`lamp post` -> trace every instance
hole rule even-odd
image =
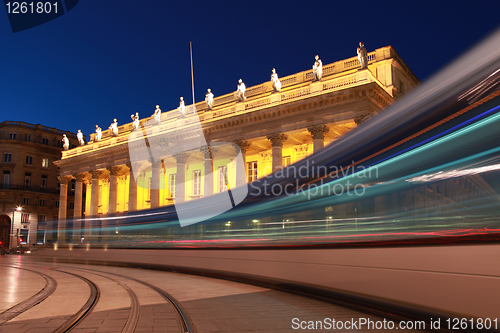
[[[11,228],[10,241],[9,248],[13,248],[14,247],[13,244],[16,243],[17,245],[16,239],[14,239],[14,228],[15,214],[16,211],[20,212],[22,211],[22,207],[21,206],[17,206],[15,210],[13,211],[13,215],[12,219]],[[14,240],[14,243],[13,241]]]

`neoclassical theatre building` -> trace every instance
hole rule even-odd
[[[212,108],[206,101],[195,103],[195,111],[187,106],[183,117],[181,110],[175,109],[161,114],[161,121],[152,126],[153,117],[141,119],[137,125],[143,133],[148,133],[147,140],[142,136],[131,136],[135,124],[130,123],[117,127],[118,131],[104,130],[100,138],[92,134],[87,144],[62,152],[62,159],[56,163],[60,168],[60,190],[59,219],[65,219],[68,183],[74,179],[74,216],[79,218],[83,210],[87,216],[97,216],[158,207],[178,202],[193,200],[223,191],[236,185],[235,169],[244,168],[247,183],[266,175],[277,168],[291,164],[322,148],[353,128],[366,117],[377,113],[389,105],[400,96],[418,85],[419,81],[390,45],[367,53],[367,67],[362,69],[357,56],[322,66],[322,77],[318,80],[312,70],[303,71],[280,79],[281,89],[277,92],[271,81],[247,88],[242,98],[233,92],[214,98]],[[140,166],[141,173],[131,178],[131,165],[129,147],[143,145],[145,150],[155,137],[167,136],[181,128],[202,130],[205,141],[213,146],[220,142],[235,143],[240,147],[244,165],[236,164],[234,149],[220,148],[215,155],[207,149],[192,149],[158,159],[150,158]],[[80,228],[75,228],[73,239],[81,237]],[[83,203],[82,190],[86,186],[86,199]],[[187,129],[178,139],[183,140],[182,135],[190,135]],[[64,223],[59,223],[58,229],[64,230]],[[211,173],[213,177],[203,177]]]

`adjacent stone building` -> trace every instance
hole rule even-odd
[[[0,240],[2,249],[15,247],[20,244],[24,246],[32,246],[37,243],[42,243],[48,238],[52,239],[51,235],[46,236],[44,232],[45,226],[45,221],[57,219],[58,215],[60,190],[58,181],[59,169],[53,162],[61,159],[61,153],[63,149],[62,134],[66,134],[70,141],[70,147],[75,148],[78,142],[75,134],[44,126],[39,124],[35,125],[23,122],[5,121],[0,124]],[[73,189],[70,185],[67,208],[69,212],[73,213]]]

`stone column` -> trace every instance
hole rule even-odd
[[[314,153],[324,148],[324,140],[325,134],[329,133],[329,129],[326,125],[322,124],[318,124],[320,125],[314,125],[307,128],[310,134],[312,135],[313,139],[313,151]]]
[[[271,141],[272,143],[272,166],[273,172],[277,171],[278,170],[282,167],[282,147],[284,142],[287,138],[285,134],[281,133],[275,133],[267,135],[267,139]]]
[[[185,153],[180,153],[173,155],[177,162],[176,182],[175,204],[185,202],[185,165],[188,159],[188,155]]]
[[[57,243],[61,244],[66,242],[66,237],[65,233],[66,227],[67,200],[68,183],[72,177],[68,176],[59,176],[58,179],[60,183],[60,194],[59,203],[58,222]]]
[[[73,223],[73,241],[80,242],[81,233],[82,203],[83,205],[82,198],[83,181],[86,175],[82,173],[74,174],[75,182],[75,191]]]
[[[118,173],[120,170],[120,168],[115,166],[111,166],[106,168],[109,171],[110,175],[109,201],[108,212],[108,216],[116,214],[117,210],[118,182]]]
[[[98,170],[92,170],[88,173],[90,173],[92,178],[91,187],[92,185],[91,192],[91,204],[90,217],[95,217],[98,215],[99,197],[99,180],[102,173],[102,171]]]
[[[162,177],[163,176],[161,159],[155,159],[151,162],[152,166],[152,170],[151,189],[150,188],[151,194],[151,208],[156,208],[160,206],[160,188],[162,188],[161,176]]]
[[[91,235],[96,234],[91,232],[91,228],[95,228],[97,225],[97,221],[88,220],[91,219],[97,218],[98,214],[99,198],[99,179],[102,172],[98,170],[92,170],[88,172],[91,174],[91,199],[90,210],[89,219],[85,220],[85,231],[84,233],[85,241],[89,242]]]
[[[204,179],[204,198],[213,194],[213,180],[214,176],[213,171],[213,154],[216,150],[208,145],[200,147],[200,151],[204,153],[204,168],[205,172]]]
[[[132,169],[131,164],[126,164],[129,169],[129,190],[128,207],[128,211],[136,211],[137,209],[137,186],[134,175]]]
[[[247,184],[248,174],[247,176],[246,157],[246,153],[250,147],[250,143],[248,141],[244,140],[237,140],[233,143],[238,146],[243,158],[243,162],[239,164],[237,159],[236,168],[236,186],[242,186],[246,184]],[[245,177],[241,177],[238,175],[245,175]],[[235,146],[236,150],[236,153],[238,153],[238,150]]]

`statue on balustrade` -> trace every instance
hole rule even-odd
[[[318,54],[317,56],[316,54],[315,59],[316,60],[313,66],[313,77],[314,75],[313,81],[320,81],[322,78],[322,61],[320,60]]]
[[[158,104],[157,106],[156,104],[156,108],[153,115],[156,125],[159,125],[161,122],[161,110]]]
[[[62,143],[63,141],[63,148],[65,151],[69,149],[69,140],[66,135],[67,134],[63,134]]]
[[[102,136],[102,130],[98,125],[94,125],[96,126],[96,131],[95,129],[96,134],[95,137],[94,142],[97,142],[101,140]]]
[[[183,98],[184,97],[180,97],[180,100],[178,110],[181,116],[184,117],[186,116],[185,108],[185,104]]]
[[[84,146],[85,144],[83,137],[83,134],[79,128],[77,135],[77,138],[80,146]]]
[[[212,110],[213,106],[213,103],[214,95],[211,91],[211,89],[208,89],[205,98],[205,100],[208,107],[208,110]]]
[[[112,136],[118,136],[118,125],[117,120],[115,117],[113,124],[112,122],[110,126],[109,127],[110,131],[111,129]]]
[[[243,101],[246,99],[245,95],[246,87],[245,85],[242,81],[242,79],[239,79],[239,83],[237,87],[237,91],[235,92],[235,96],[238,100],[239,101]]]
[[[272,85],[274,92],[279,92],[281,89],[281,83],[276,72],[275,68],[273,68],[272,71],[271,77]]]
[[[359,46],[357,49],[357,51],[358,59],[362,69],[367,68],[368,63],[367,52],[364,46],[364,44],[363,42],[359,42]]]
[[[132,125],[134,130],[139,128],[140,124],[139,119],[139,114],[137,111],[135,115],[133,113],[131,116],[132,121],[133,119]]]

